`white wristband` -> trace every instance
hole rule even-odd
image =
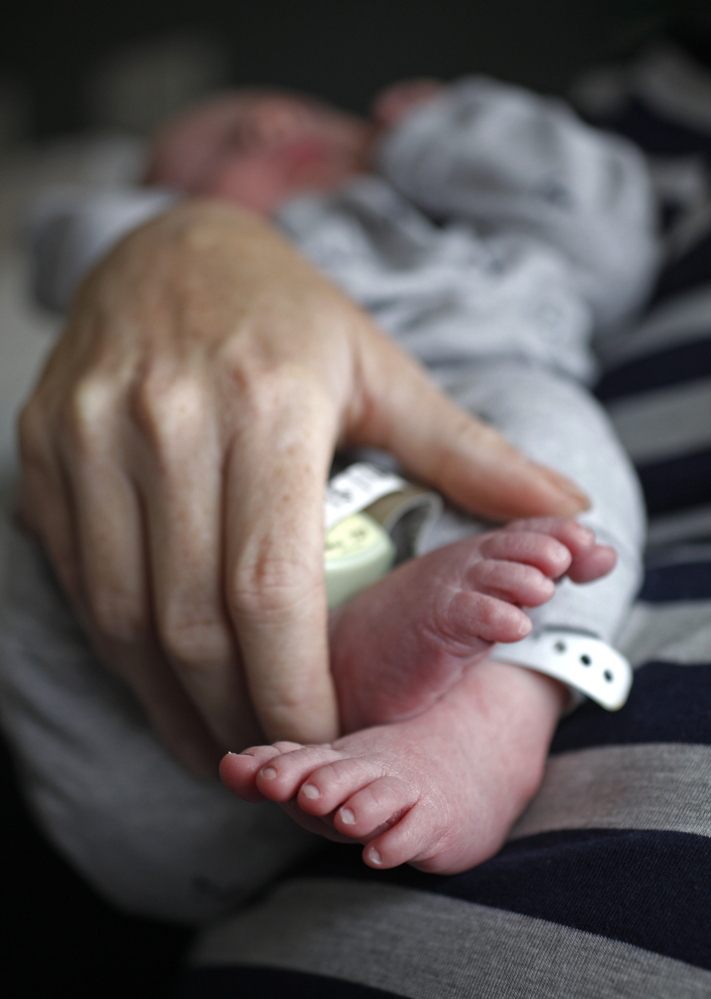
[[[618,652],[606,643],[591,636],[559,629],[551,629],[532,634],[519,642],[497,646],[490,658],[494,660],[516,664],[551,676],[581,692],[608,710],[617,710],[625,704],[632,684],[633,674],[629,662]]]

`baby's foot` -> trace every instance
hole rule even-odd
[[[408,862],[425,871],[450,874],[468,869],[497,852],[511,826],[539,786],[549,743],[565,696],[562,688],[549,678],[515,666],[488,662],[467,674],[427,712],[401,722],[371,728],[344,737],[329,745],[300,746],[291,742],[257,747],[224,757],[220,770],[223,781],[233,791],[250,802],[267,798],[281,804],[302,826],[333,839],[364,842],[363,860],[373,868],[389,868]]]
[[[353,732],[370,725],[402,720],[427,709],[462,677],[463,671],[483,660],[495,642],[515,642],[528,635],[532,624],[521,607],[535,607],[548,601],[555,592],[554,580],[566,574],[579,583],[589,581],[609,571],[616,561],[613,549],[596,544],[593,532],[572,520],[540,518],[514,522],[505,528],[459,541],[405,564],[331,614],[331,666],[338,694],[343,732]]]

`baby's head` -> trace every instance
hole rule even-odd
[[[368,170],[373,143],[384,127],[389,127],[414,104],[431,97],[439,85],[429,80],[389,87],[375,101],[372,121],[365,120],[305,96],[269,90],[245,89],[219,95],[203,103],[167,125],[157,136],[152,149],[145,181],[175,188],[193,194],[206,194],[225,199],[264,214],[271,214],[285,201],[303,192],[334,190],[350,177]]]

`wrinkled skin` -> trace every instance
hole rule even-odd
[[[529,463],[490,429],[456,408],[428,380],[424,372],[376,329],[371,320],[314,270],[267,224],[247,212],[207,198],[185,202],[129,236],[89,277],[75,300],[68,325],[21,417],[22,487],[19,508],[22,521],[40,540],[102,658],[130,685],[160,736],[193,771],[212,771],[222,748],[239,749],[260,737],[325,742],[338,735],[337,709],[328,664],[323,577],[322,489],[335,447],[368,444],[390,450],[412,475],[432,484],[466,509],[494,517],[574,515],[587,501],[566,479]]]

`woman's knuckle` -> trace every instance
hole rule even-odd
[[[104,589],[92,593],[87,599],[88,607],[92,621],[103,637],[113,643],[130,646],[138,645],[144,641],[148,632],[147,616],[140,603],[123,592],[112,589]]]
[[[291,407],[296,403],[310,400],[319,394],[319,383],[306,364],[283,360],[276,364],[260,364],[253,361],[249,362],[243,359],[231,366],[230,373],[231,381],[238,388],[242,404],[258,418],[267,417]]]
[[[99,436],[104,432],[113,412],[114,404],[114,389],[109,380],[99,376],[88,376],[78,381],[59,409],[59,428],[62,435],[75,448],[80,452],[93,448]]]
[[[296,555],[279,554],[264,550],[252,558],[242,560],[235,570],[228,598],[230,609],[239,617],[261,618],[284,612],[313,592],[320,582],[307,560]]]
[[[216,662],[224,661],[231,654],[231,644],[228,632],[223,623],[216,619],[189,620],[184,617],[180,619],[165,620],[161,626],[161,643],[168,657],[172,661],[193,669],[212,666]]]
[[[198,381],[190,376],[150,372],[143,375],[132,388],[129,399],[129,411],[133,422],[141,434],[157,453],[168,454],[178,445],[195,435],[195,430],[202,425],[209,403],[209,398]]]

